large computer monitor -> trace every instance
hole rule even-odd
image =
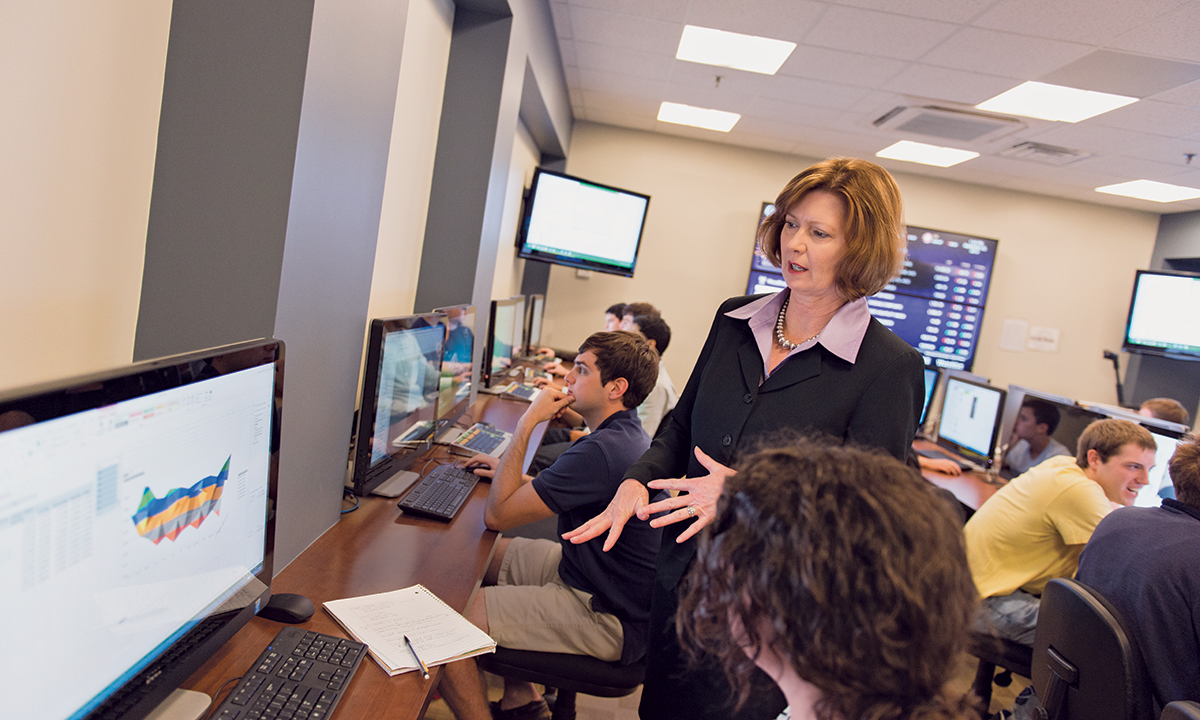
[[[948,375],[946,380],[938,426],[937,444],[953,451],[976,464],[986,467],[990,466],[999,434],[1001,413],[1004,407],[1005,390],[984,383]]]
[[[372,319],[369,330],[361,393],[354,435],[353,467],[350,484],[355,494],[364,496],[374,491],[392,493],[383,486],[390,480],[405,482],[401,474],[427,451],[435,430],[443,350],[447,335],[446,315],[438,313],[420,315]]]
[[[54,383],[0,393],[0,570],[6,579],[0,609],[6,619],[5,717],[140,719],[153,710],[245,624],[269,598],[272,574],[282,383],[282,342],[260,341],[152,361]]]
[[[1200,306],[1200,275],[1159,271],[1137,270],[1130,303],[1122,349],[1127,352],[1149,354],[1188,360],[1200,360],[1200,323],[1177,320],[1184,313]]]
[[[1103,419],[1107,415],[1080,406],[1070,398],[1040,390],[1010,384],[1001,427],[1001,438],[1007,451],[1019,411],[1026,398],[1034,398],[1044,401],[1059,411],[1059,421],[1056,428],[1050,433],[1050,437],[1065,446],[1073,455],[1076,451],[1079,437],[1087,426],[1099,419]]]
[[[516,359],[524,353],[524,342],[528,327],[528,306],[525,295],[516,295],[509,299],[516,303],[515,308],[515,320],[513,330],[512,344],[513,350],[513,359]]]
[[[489,322],[483,359],[482,377],[485,387],[493,387],[505,383],[505,377],[513,362],[516,352],[514,342],[519,324],[516,297],[491,301]]]
[[[454,424],[465,412],[471,403],[473,370],[474,337],[476,314],[474,305],[457,305],[444,308],[437,308],[433,312],[445,314],[447,324],[447,336],[444,348],[437,406],[438,429]]]

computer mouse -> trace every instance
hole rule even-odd
[[[292,593],[272,594],[268,603],[258,612],[258,616],[275,621],[292,624],[302,623],[308,620],[315,612],[314,604],[305,596]]]

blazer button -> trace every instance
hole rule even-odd
[[[752,394],[748,393],[747,392],[744,396],[744,402],[748,404],[752,403],[753,402],[753,398]]]
[[[726,434],[722,439],[722,444],[727,447],[731,445],[732,441],[731,435]]]

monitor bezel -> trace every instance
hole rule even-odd
[[[1000,435],[1001,418],[1005,408],[1005,402],[1007,394],[1005,389],[958,375],[947,373],[944,384],[943,392],[939,409],[939,425],[935,443],[983,467],[990,467],[993,463],[994,455]],[[953,381],[989,390],[999,394],[999,400],[992,426],[992,432],[986,455],[981,454],[976,450],[963,445],[956,441],[942,435],[941,421],[944,417],[944,406],[946,399],[950,394],[950,384]]]
[[[539,167],[535,169],[529,190],[525,194],[525,200],[516,241],[518,258],[528,259],[627,277],[633,277],[640,252],[640,247],[645,235],[646,220],[649,213],[650,195],[593,181],[564,173]],[[557,177],[638,198],[644,199],[645,203],[631,262],[628,266],[596,260],[577,258],[530,248],[528,235],[537,200],[540,179],[546,175]]]
[[[497,385],[502,378],[493,376],[491,371],[493,356],[495,325],[497,309],[500,305],[515,306],[517,301],[516,297],[490,300],[488,325],[482,362],[480,370],[481,387],[491,388]],[[509,357],[510,361],[516,356],[516,346],[514,345]],[[519,320],[514,316],[514,325]]]
[[[474,364],[473,357],[475,350],[476,327],[472,325],[471,329],[472,335],[471,390],[464,399],[458,400],[448,411],[438,406],[438,426],[439,432],[445,427],[455,424],[465,413],[472,403],[478,386],[478,369]],[[476,324],[478,320],[477,307],[471,304],[460,304],[439,308],[435,308],[433,312],[445,315],[447,319],[447,342],[449,338],[449,320],[456,313],[470,314]],[[445,347],[443,353],[443,364],[445,361]]]
[[[274,364],[274,397],[272,461],[268,463],[266,518],[263,559],[259,570],[241,588],[250,588],[256,581],[262,588],[242,608],[223,613],[213,612],[206,618],[199,618],[172,643],[159,648],[158,654],[130,677],[110,692],[82,717],[88,719],[138,720],[147,716],[192,675],[250,620],[270,598],[275,538],[275,512],[278,496],[278,459],[284,360],[284,342],[272,339],[260,339],[140,362],[131,365],[0,392],[0,414],[24,408],[58,406],[58,411],[51,410],[36,419],[40,422],[68,416],[167,390],[204,382],[211,378],[198,376],[200,370],[219,358],[245,355],[263,348],[271,352],[271,358],[238,369]],[[136,688],[142,695],[137,701],[120,709],[123,688]],[[217,620],[219,614],[223,623],[217,630],[210,630],[206,620]]]
[[[527,296],[526,306],[528,315],[525,325],[524,341],[523,345],[527,354],[535,354],[538,348],[534,345],[539,345],[545,311],[545,295],[541,293],[534,293]],[[538,338],[533,338],[534,320],[535,314],[539,315],[537,324]]]
[[[1122,351],[1130,353],[1190,361],[1200,361],[1200,347],[1187,349],[1169,348],[1153,345],[1147,345],[1130,339],[1131,324],[1134,318],[1134,312],[1138,302],[1142,277],[1148,276],[1190,278],[1200,281],[1200,274],[1174,271],[1140,269],[1136,271],[1123,334]]]
[[[387,456],[376,463],[371,462],[371,440],[374,435],[374,423],[378,401],[378,386],[383,340],[387,333],[418,328],[417,322],[425,322],[427,327],[439,323],[443,328],[443,350],[448,325],[445,314],[435,312],[413,315],[372,319],[369,326],[361,389],[353,436],[352,468],[350,486],[355,495],[365,497],[393,476],[405,470],[421,459],[432,444],[428,443],[422,448],[408,448],[408,452],[401,454],[389,446]],[[435,421],[438,413],[436,402],[428,420]],[[439,355],[438,366],[440,371],[441,359]]]

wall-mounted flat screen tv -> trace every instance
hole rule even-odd
[[[1123,347],[1126,352],[1148,354],[1191,360],[1200,360],[1200,324],[1192,321],[1191,316],[1200,304],[1200,275],[1146,270],[1137,270],[1126,326]]]
[[[633,276],[642,237],[650,196],[539,168],[535,172],[526,200],[523,219],[517,241],[519,257],[629,277]]]

